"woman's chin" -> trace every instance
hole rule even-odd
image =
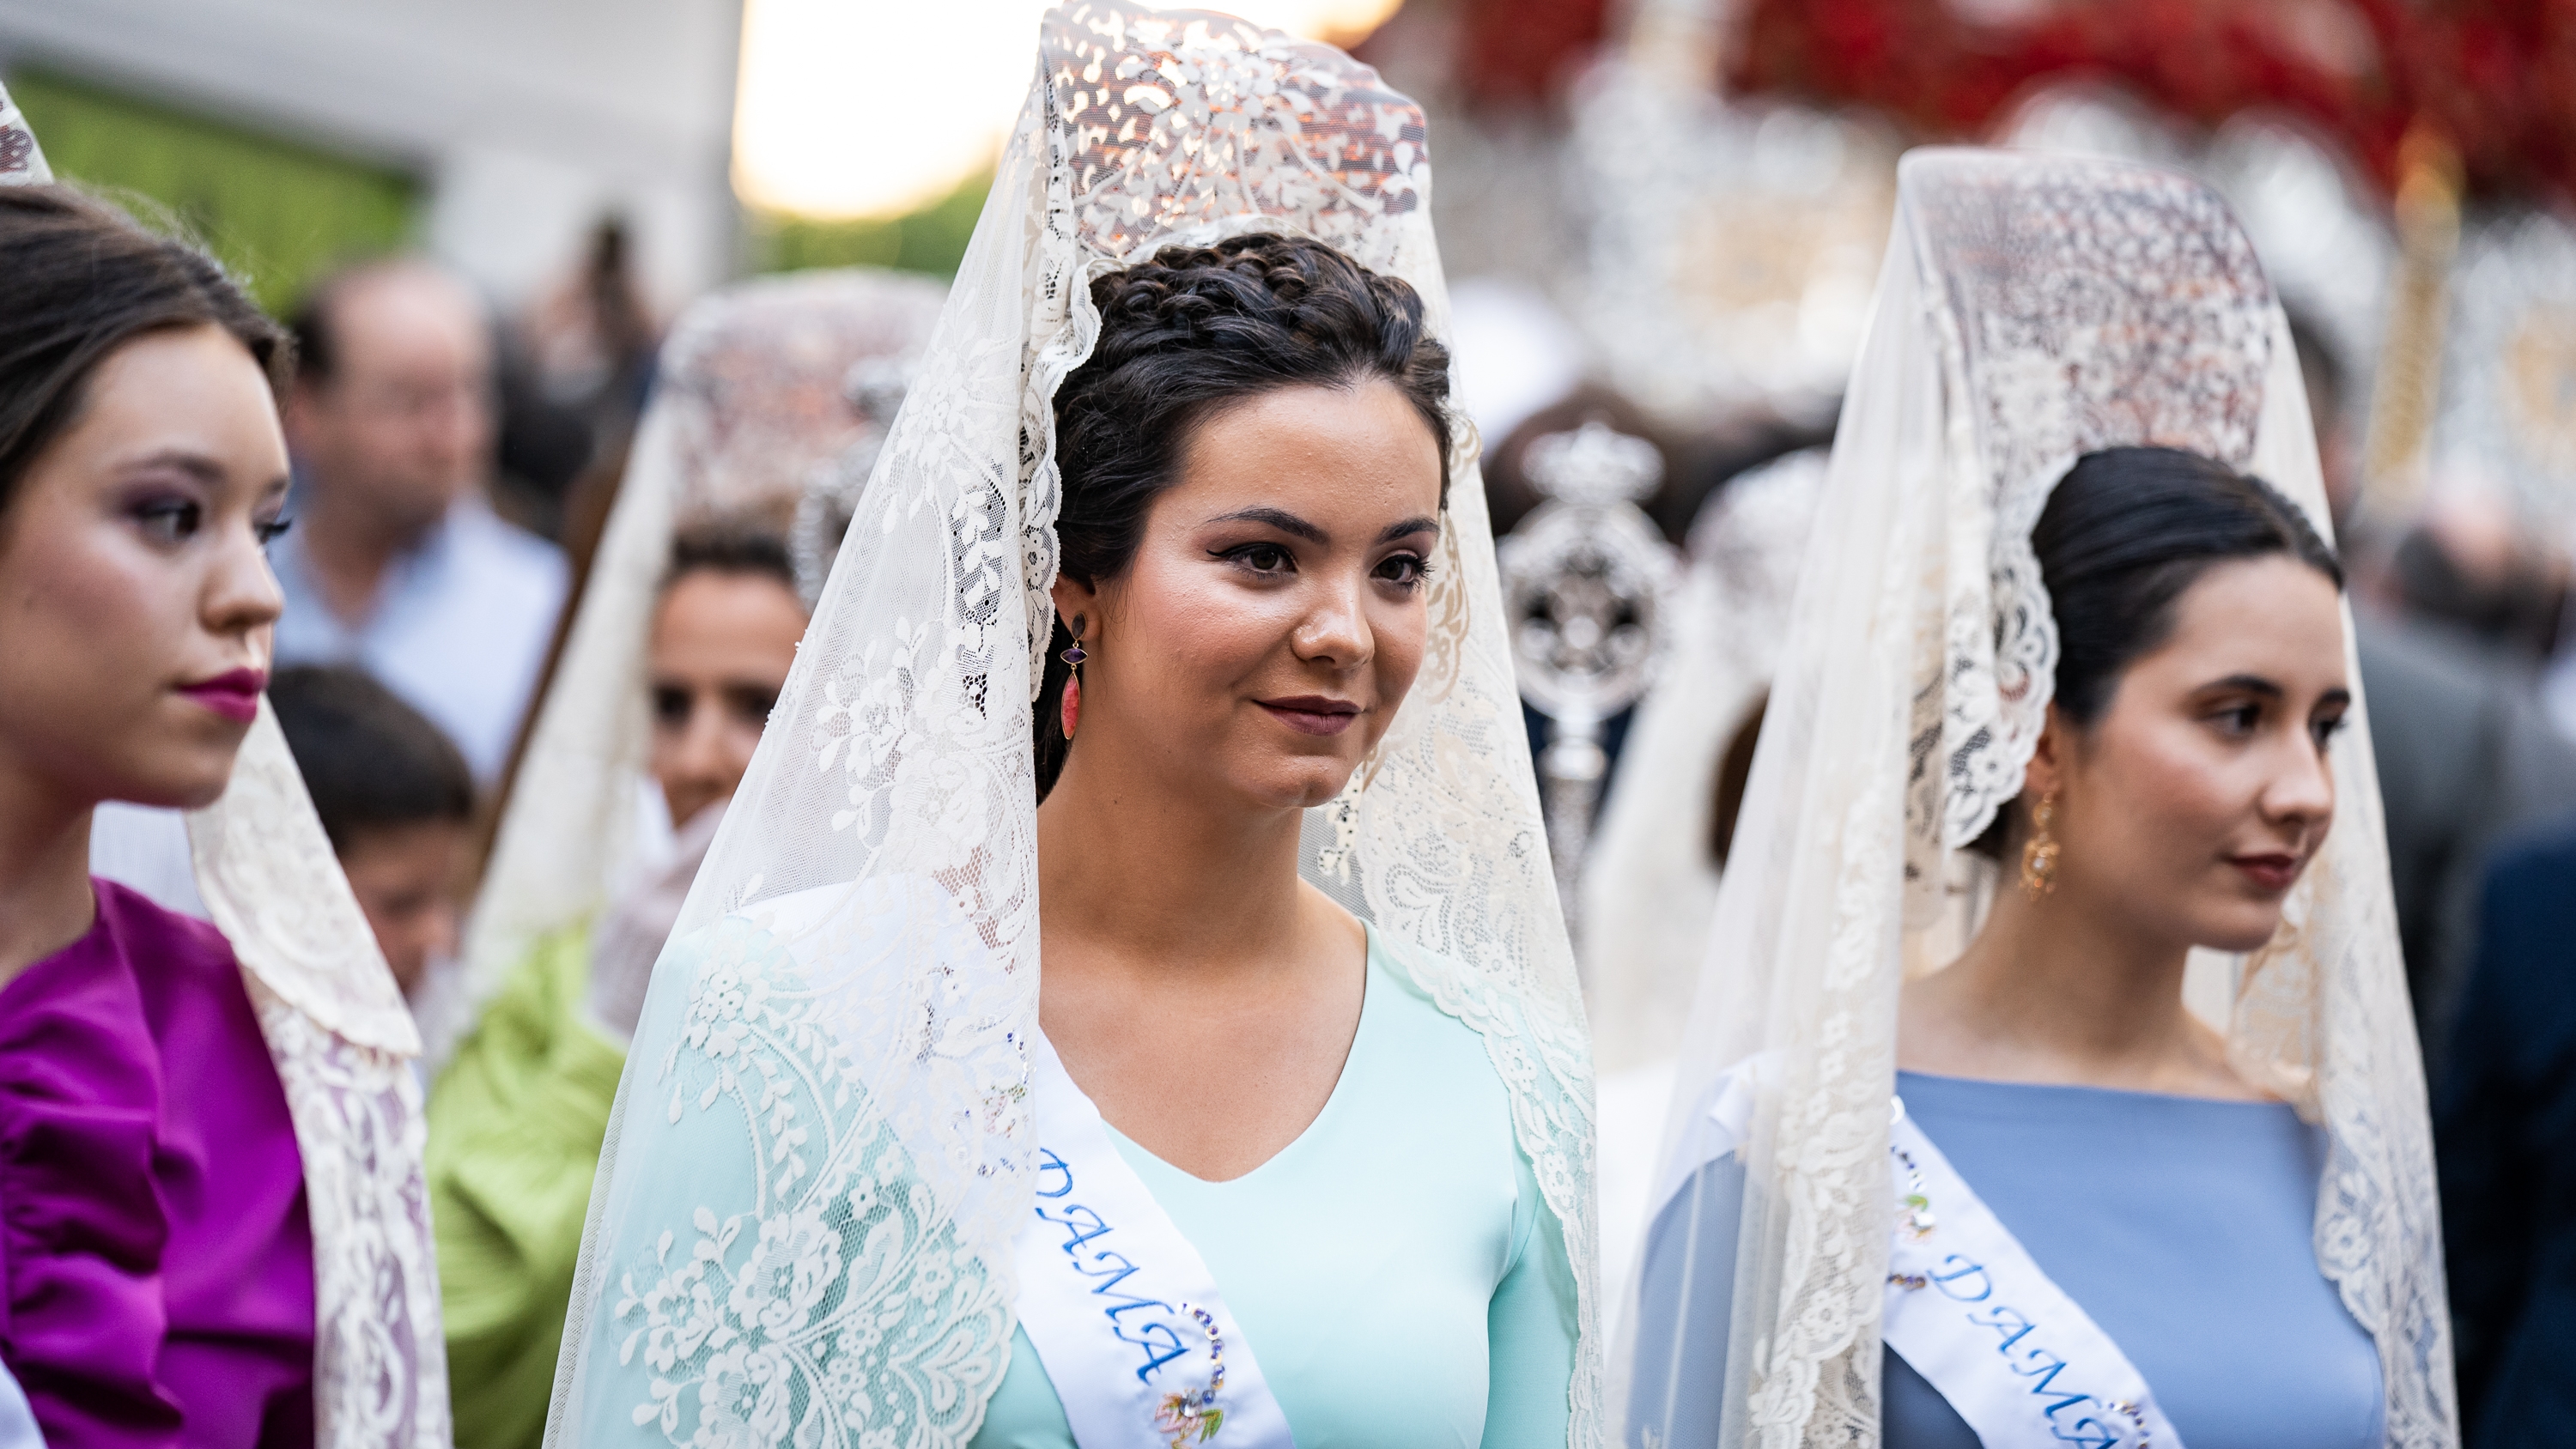
[[[2279,901],[2260,904],[2238,903],[2229,908],[2210,913],[2206,929],[2198,934],[2199,943],[2209,949],[2238,954],[2250,953],[2268,945],[2278,932],[2283,914]]]
[[[1336,759],[1307,757],[1277,761],[1273,767],[1259,772],[1259,777],[1241,782],[1242,794],[1266,806],[1278,809],[1305,809],[1327,804],[1341,794],[1356,768],[1356,763]]]
[[[152,761],[150,767],[121,772],[106,798],[152,808],[192,810],[208,807],[220,799],[228,787],[238,748],[218,748],[194,743],[187,747],[175,747]]]

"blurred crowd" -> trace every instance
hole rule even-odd
[[[298,360],[281,412],[294,467],[293,527],[267,555],[285,596],[269,693],[332,847],[428,1042],[429,1162],[460,1443],[535,1446],[602,1132],[657,955],[786,679],[855,497],[944,292],[925,280],[840,272],[721,290],[667,320],[646,304],[625,231],[604,221],[565,280],[507,317],[435,259],[403,252],[350,263],[312,285],[291,320]],[[2505,1443],[2576,1408],[2565,1365],[2576,1352],[2576,537],[2437,451],[2398,498],[2364,461],[2386,380],[2360,378],[2335,325],[2285,288],[2346,570],[2407,975],[2436,1124],[2463,1404],[2473,1443]],[[1639,506],[1688,574],[1672,665],[1647,699],[1611,717],[1601,739],[1612,762],[1579,941],[1602,1047],[1605,1154],[1623,1122],[1655,1119],[1663,1098],[1621,1073],[1669,1055],[1762,717],[1768,658],[1806,540],[1838,383],[1801,400],[1719,409],[1623,369],[1569,363],[1584,341],[1523,326],[1460,288],[1466,401],[1513,394],[1484,415],[1487,493],[1498,537],[1542,507],[1549,487],[1530,467],[1533,444],[1594,422],[1654,444],[1661,480]],[[175,909],[204,912],[170,818],[108,805],[92,841],[95,867]]]

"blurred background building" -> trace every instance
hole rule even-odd
[[[599,221],[616,217],[629,229],[648,294],[667,307],[737,270],[737,209],[728,183],[740,0],[99,0],[7,0],[0,4],[0,67],[65,174],[154,196],[206,233],[277,308],[327,264],[405,241],[424,244],[511,307],[554,280]]]

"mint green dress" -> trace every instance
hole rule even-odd
[[[1577,1331],[1575,1282],[1561,1232],[1513,1135],[1509,1097],[1476,1031],[1439,1010],[1386,956],[1372,930],[1361,1020],[1341,1077],[1321,1113],[1294,1142],[1252,1173],[1212,1184],[1171,1167],[1111,1128],[1110,1138],[1214,1274],[1301,1449],[1565,1448]],[[1023,1330],[972,1449],[1075,1449],[1069,1425],[1034,1345]]]

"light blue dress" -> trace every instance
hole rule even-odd
[[[2373,1449],[2382,1443],[2384,1391],[2376,1348],[2316,1265],[2312,1227],[2327,1141],[2284,1104],[2230,1102],[2088,1088],[1992,1083],[1901,1072],[1897,1086],[1910,1115],[2039,1265],[2124,1351],[2190,1449]],[[1650,1230],[1640,1294],[1638,1370],[1632,1383],[1628,1441],[1664,1425],[1669,1449],[1716,1443],[1745,1171],[1730,1157],[1703,1170],[1696,1194],[1687,1185]],[[1930,1383],[1891,1350],[1885,1359],[1883,1424],[1887,1449],[1976,1449],[1978,1438]],[[1683,1301],[1679,1264],[1693,1251],[1699,1255],[1690,1302]]]
[[[1184,1174],[1111,1129],[1110,1139],[1209,1265],[1302,1449],[1462,1446],[1565,1449],[1576,1334],[1575,1283],[1560,1231],[1513,1136],[1508,1095],[1476,1031],[1437,1009],[1383,953],[1372,931],[1362,1017],[1341,1077],[1318,1118],[1288,1147],[1246,1176],[1216,1184]],[[1022,1330],[973,1449],[1074,1449],[1070,1428],[1033,1343]]]

